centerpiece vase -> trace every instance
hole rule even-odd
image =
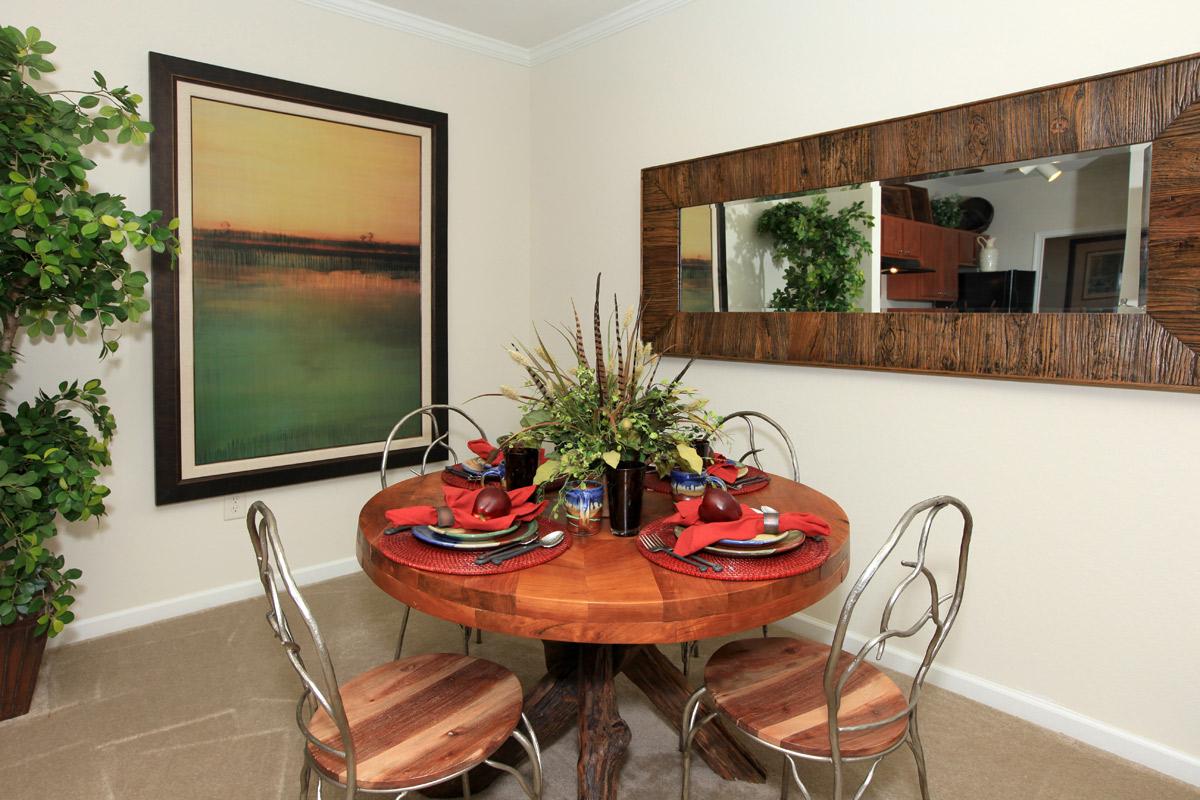
[[[0,721],[26,714],[30,708],[47,639],[46,633],[35,634],[36,617],[20,618],[10,625],[0,626]]]
[[[608,489],[609,515],[611,532],[616,536],[634,536],[639,532],[641,524],[642,503],[646,470],[646,463],[639,461],[631,460],[618,462],[617,466],[608,468],[606,474]]]

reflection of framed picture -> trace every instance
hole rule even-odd
[[[1116,308],[1120,293],[1120,285],[1124,259],[1124,233],[1115,233],[1070,239],[1067,267],[1066,303],[1064,310],[1078,310],[1093,311]]]
[[[156,131],[152,139],[152,204],[180,220],[181,257],[174,272],[162,259],[155,262],[153,290],[156,502],[167,503],[378,469],[383,440],[398,419],[419,405],[446,402],[446,115],[151,53],[151,87]],[[430,421],[417,419],[396,437],[394,463],[416,463],[433,438]]]
[[[911,195],[906,185],[881,185],[881,201],[884,214],[909,219],[913,219],[913,211]]]
[[[1119,285],[1123,259],[1123,249],[1119,251],[1110,251],[1090,252],[1086,254],[1084,264],[1082,297],[1086,300],[1105,298],[1115,298],[1119,293]]]

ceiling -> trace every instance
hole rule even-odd
[[[532,48],[635,4],[632,0],[376,0],[383,5],[525,48]]]

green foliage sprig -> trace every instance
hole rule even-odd
[[[580,480],[599,477],[606,465],[614,467],[622,461],[651,461],[663,475],[673,466],[685,464],[699,472],[701,460],[689,443],[698,431],[713,432],[715,419],[705,410],[706,400],[696,397],[696,389],[680,384],[691,362],[670,381],[657,380],[661,358],[640,336],[641,314],[629,310],[621,318],[617,298],[613,297],[613,313],[605,325],[602,319],[598,276],[591,342],[586,341],[577,311],[574,331],[557,328],[571,349],[573,364],[566,367],[552,355],[536,330],[537,345],[531,348],[517,342],[509,350],[510,357],[524,369],[527,379],[522,389],[502,387],[501,393],[521,404],[523,428],[512,435],[530,447],[549,441],[554,447],[553,455],[538,469],[538,484],[562,475]]]
[[[57,534],[58,517],[74,522],[104,515],[108,489],[98,482],[101,467],[110,465],[109,444],[116,426],[99,380],[60,383],[56,394],[42,392],[10,413],[4,410],[8,376],[16,363],[18,335],[23,332],[35,342],[61,333],[67,340],[98,337],[101,358],[119,348],[111,329],[123,322],[136,320],[150,308],[144,296],[148,276],[125,260],[128,247],[178,254],[177,219],[163,226],[159,210],[137,214],[126,207],[124,196],[90,192],[88,173],[97,165],[82,153],[91,142],[142,145],[154,127],[137,113],[142,98],[124,86],[110,89],[103,75],[93,72],[94,89],[42,92],[32,84],[56,68],[46,57],[56,50],[34,27],[21,31],[11,26],[0,28],[0,252],[0,564],[0,626],[32,615],[40,632],[56,635],[72,618],[73,590],[81,571],[69,568],[47,542]]]
[[[811,202],[791,201],[778,204],[761,213],[757,223],[757,231],[772,236],[774,256],[787,262],[783,275],[786,285],[773,293],[770,306],[777,311],[820,311],[843,312],[856,310],[855,302],[866,282],[860,264],[863,257],[871,252],[870,242],[861,229],[874,227],[874,216],[864,210],[864,203],[859,201],[830,214],[828,197],[822,194],[812,198]]]
[[[962,221],[964,211],[961,206],[962,196],[958,194],[952,194],[947,196],[932,198],[931,206],[934,223],[940,226],[951,228],[958,228]]]

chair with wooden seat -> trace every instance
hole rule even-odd
[[[830,646],[802,639],[773,637],[732,642],[721,647],[705,666],[703,685],[692,695],[684,709],[680,741],[683,758],[682,798],[689,795],[691,745],[698,728],[719,715],[762,744],[784,753],[785,763],[782,797],[786,799],[793,780],[806,800],[812,799],[797,770],[798,759],[826,763],[833,767],[834,800],[843,800],[846,763],[869,762],[867,773],[852,798],[858,800],[866,790],[882,758],[906,744],[914,755],[922,798],[929,800],[924,753],[918,726],[918,707],[926,675],[956,620],[964,592],[972,519],[968,508],[954,497],[940,496],[916,504],[903,515],[885,543],[849,591]],[[925,512],[915,560],[900,562],[908,570],[885,603],[879,632],[853,654],[843,651],[847,629],[861,595],[919,514]],[[954,591],[940,596],[935,575],[926,565],[926,547],[936,515],[952,505],[963,518]],[[865,659],[874,649],[878,660],[889,640],[915,636],[932,622],[932,635],[907,693]],[[904,628],[890,627],[894,607],[907,588],[922,576],[927,580],[930,605],[912,625]],[[714,710],[700,714],[706,697]]]
[[[765,449],[757,446],[754,423],[755,418],[774,429],[783,442],[787,452],[791,470],[791,480],[799,482],[800,473],[796,449],[790,437],[780,423],[763,413],[750,410],[742,410],[723,416],[716,425],[717,432],[728,423],[740,419],[746,426],[749,450],[734,460],[744,464],[750,459],[758,469],[763,470],[759,455]],[[680,654],[682,671],[686,676],[690,673],[690,659],[699,655],[699,642],[694,640],[680,643]],[[768,635],[767,625],[763,625],[761,630],[764,637]]]
[[[306,741],[299,797],[306,798],[315,771],[318,800],[327,785],[343,788],[347,800],[359,793],[404,798],[417,789],[461,778],[465,798],[471,796],[467,773],[482,763],[513,775],[530,800],[540,799],[542,787],[541,754],[535,734],[523,712],[523,691],[515,674],[492,662],[462,654],[439,653],[414,656],[386,663],[339,685],[325,641],[289,570],[273,513],[260,501],[249,507],[247,522],[269,608],[266,617],[304,689],[296,706],[296,721]],[[312,638],[320,673],[310,673],[287,620],[280,589],[289,596]],[[512,766],[492,759],[494,752],[512,738],[528,756],[531,765],[528,779]]]
[[[487,435],[481,426],[464,411],[456,406],[445,404],[432,404],[416,408],[401,418],[392,428],[384,444],[380,468],[381,489],[388,489],[388,464],[393,442],[405,424],[411,419],[424,416],[430,418],[433,436],[430,444],[425,448],[419,468],[410,470],[414,476],[423,476],[426,472],[430,455],[435,447],[444,446],[455,463],[460,461],[449,441],[450,431],[448,425],[445,432],[441,432],[437,412],[454,412],[471,424],[476,430],[480,439],[487,440]],[[394,658],[399,659],[401,654],[411,610],[409,606],[402,605],[402,615]],[[463,653],[469,654],[472,632],[471,628],[461,625]],[[476,643],[482,643],[482,631],[475,630]]]

